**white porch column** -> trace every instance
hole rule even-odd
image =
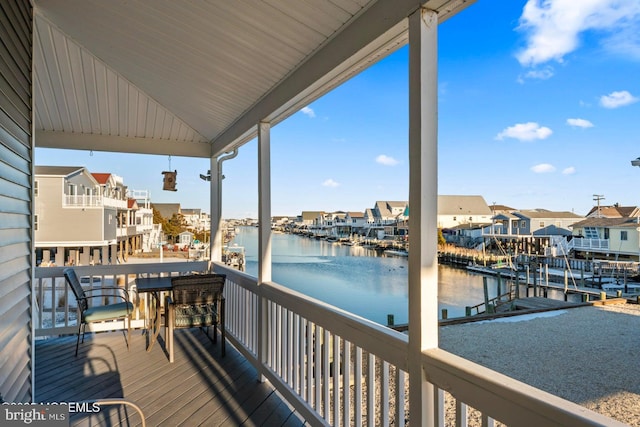
[[[210,261],[221,261],[222,257],[222,250],[223,242],[222,231],[220,226],[221,220],[221,195],[222,177],[219,169],[220,165],[216,157],[212,157],[210,160],[210,206],[211,213],[210,220]]]
[[[409,161],[410,167],[409,190],[411,244],[410,248],[408,272],[409,302],[409,350],[408,361],[410,380],[410,413],[412,425],[436,426],[434,387],[426,383],[421,364],[421,351],[438,347],[438,323],[437,224],[437,29],[438,21],[436,12],[421,8],[409,17]]]
[[[258,284],[272,280],[271,251],[271,186],[270,155],[270,123],[266,122],[260,122],[258,132],[258,160],[259,182],[259,211],[258,270]]]
[[[271,181],[270,158],[270,122],[260,122],[258,129],[258,193],[259,197],[258,212],[259,227],[258,250],[258,286],[272,280],[271,225]],[[262,292],[258,292],[259,296],[258,315],[259,322],[258,347],[258,357],[261,367],[267,362],[267,342],[268,338],[267,315],[267,303],[262,296]],[[264,375],[259,373],[260,381],[264,381]]]

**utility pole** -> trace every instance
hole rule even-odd
[[[594,194],[593,196],[593,200],[596,201],[597,201],[597,218],[599,218],[601,217],[600,210],[600,201],[604,199],[604,196],[602,195]]]

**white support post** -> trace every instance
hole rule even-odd
[[[410,388],[410,410],[412,425],[434,427],[436,419],[435,394],[434,387],[427,383],[421,364],[421,351],[438,347],[438,321],[437,296],[438,286],[437,263],[437,30],[438,20],[437,15],[433,10],[421,9],[409,16],[409,161],[410,167],[409,192],[411,243],[408,271],[409,303],[409,355],[408,359]]]
[[[261,368],[267,363],[268,328],[267,309],[267,302],[262,296],[260,289],[261,284],[272,280],[271,225],[271,180],[270,157],[270,122],[260,122],[258,129],[258,173],[259,201],[258,205],[259,215],[258,262],[258,293],[259,297],[258,314],[258,325],[259,329],[258,342],[258,356]],[[261,382],[265,380],[264,375],[259,373]]]
[[[222,251],[223,239],[221,225],[221,195],[222,177],[219,169],[221,166],[216,157],[212,157],[210,161],[210,206],[211,212],[210,223],[210,262],[221,261],[222,257]]]

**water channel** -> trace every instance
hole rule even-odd
[[[387,314],[393,314],[396,324],[408,323],[408,298],[407,273],[408,261],[406,257],[388,256],[367,248],[348,246],[291,234],[273,233],[272,238],[272,273],[274,281],[304,294],[381,324],[387,324]],[[465,306],[473,306],[484,301],[482,275],[440,264],[438,289],[439,311],[447,309],[449,318],[465,316]],[[254,227],[240,227],[237,234],[230,244],[244,247],[246,256],[246,273],[257,277],[257,253],[258,229]],[[489,277],[489,298],[496,297],[496,278]]]

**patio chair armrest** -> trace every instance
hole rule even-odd
[[[129,295],[128,290],[123,287],[115,286],[113,287],[100,287],[85,289],[85,294],[100,291],[110,290],[114,290],[119,291],[126,300],[127,301],[129,301]],[[115,292],[112,294],[107,294],[105,295],[119,296]],[[136,296],[137,294],[137,289],[136,291]],[[88,296],[91,297],[93,296]]]
[[[123,302],[130,302],[128,296],[124,295],[110,294],[98,294],[94,295],[90,295],[85,297],[86,300],[94,298],[108,297],[115,298],[119,298],[123,300]]]

